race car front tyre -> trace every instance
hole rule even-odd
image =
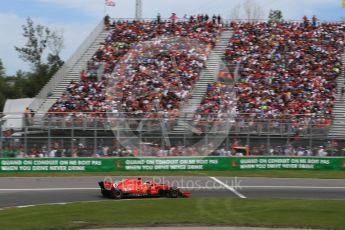
[[[108,191],[104,190],[101,190],[101,195],[102,193],[103,197],[108,197]]]
[[[123,196],[123,194],[121,190],[115,188],[111,190],[111,194],[112,198],[117,199],[121,199]]]
[[[159,190],[159,193],[158,193],[160,197],[168,197],[168,191],[166,190]]]
[[[168,196],[171,198],[177,198],[179,195],[179,190],[176,188],[171,188],[168,192]]]

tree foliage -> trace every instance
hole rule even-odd
[[[26,25],[22,25],[23,32],[23,36],[27,39],[26,43],[24,47],[15,47],[15,50],[19,53],[19,57],[25,62],[30,63],[35,69],[42,64],[45,51],[51,50],[47,57],[52,55],[58,57],[64,46],[63,37],[63,33],[56,31],[51,31],[48,27],[41,25],[35,25],[31,18],[27,18]],[[56,59],[57,63],[61,61],[60,58]]]
[[[278,22],[283,20],[283,15],[281,10],[270,10],[269,15],[269,21],[272,22]]]
[[[23,35],[26,40],[26,44],[22,47],[15,47],[15,50],[19,53],[19,57],[24,61],[30,63],[32,67],[32,71],[26,72],[20,70],[13,76],[6,76],[5,69],[2,64],[0,59],[0,111],[2,111],[4,104],[7,99],[12,99],[30,97],[30,98],[35,97],[42,88],[59,69],[60,69],[64,62],[60,59],[60,53],[64,47],[63,36],[63,32],[51,31],[48,27],[41,25],[35,25],[32,19],[28,18],[26,24],[22,26],[23,30]]]
[[[7,86],[6,88],[5,79],[5,69],[3,65],[1,58],[0,60],[0,110],[2,111],[4,103],[5,103],[6,97],[6,91],[5,93]]]
[[[22,25],[23,32],[23,36],[27,39],[27,41],[24,47],[15,47],[15,50],[19,53],[19,57],[24,61],[34,65],[35,66],[41,64],[41,61],[44,50],[47,48],[49,38],[51,35],[49,28],[39,25],[35,26],[31,18],[27,18],[27,23],[26,25]]]

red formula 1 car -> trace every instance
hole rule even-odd
[[[120,199],[126,197],[134,196],[139,197],[137,196],[148,197],[166,197],[173,198],[184,197],[186,198],[190,196],[190,192],[183,192],[178,188],[169,186],[165,184],[159,184],[152,182],[148,181],[146,182],[142,182],[141,178],[136,179],[126,179],[121,181],[117,183],[113,183],[110,179],[99,182],[99,187],[100,185],[102,196],[115,199]]]

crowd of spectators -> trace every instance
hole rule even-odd
[[[231,85],[226,85],[223,81],[219,81],[214,84],[208,84],[206,94],[203,99],[200,105],[196,110],[194,116],[194,121],[198,129],[203,132],[207,131],[216,122],[222,123],[222,121],[229,122],[233,122],[237,115],[236,106],[236,96]]]
[[[263,144],[252,144],[251,146],[241,145],[234,143],[228,146],[222,145],[216,148],[210,144],[198,147],[192,146],[186,147],[182,145],[176,145],[168,147],[162,147],[158,144],[154,145],[144,145],[140,147],[119,147],[115,145],[110,145],[104,144],[100,145],[95,149],[92,147],[88,148],[87,145],[81,144],[76,145],[73,149],[65,148],[57,143],[52,143],[52,145],[49,149],[46,143],[41,146],[33,145],[26,150],[22,147],[15,148],[5,147],[2,152],[4,158],[41,158],[64,157],[138,157],[142,156],[165,157],[192,156],[225,156],[229,157],[236,156],[296,156],[305,157],[316,156],[320,157],[333,156],[344,156],[345,152],[345,148],[341,148],[338,146],[332,146],[330,142],[323,145],[309,147],[311,146],[300,144],[282,144],[284,145],[274,144],[270,145],[269,147]],[[248,147],[248,152],[244,151]]]
[[[219,111],[233,114],[238,113],[248,124],[269,119],[291,124],[291,128],[298,132],[311,126],[318,128],[328,127],[332,124],[331,116],[335,99],[337,78],[341,76],[341,55],[344,51],[344,35],[340,24],[317,24],[314,18],[312,23],[305,17],[303,23],[272,22],[268,23],[232,23],[231,26],[234,33],[225,52],[224,61],[230,65],[240,65],[239,78],[234,87],[237,97],[229,97],[231,90],[230,86],[225,86],[221,79],[213,85],[208,86],[207,92],[202,104],[196,112],[195,117],[207,123],[218,121]],[[235,100],[236,112],[231,109],[226,110]]]
[[[233,122],[235,118],[244,122],[243,128],[257,126],[267,119],[271,119],[270,126],[280,127],[281,123],[287,123],[296,134],[311,127],[324,129],[332,124],[331,118],[336,92],[336,80],[341,74],[341,54],[344,50],[344,35],[339,24],[317,24],[315,20],[311,24],[305,17],[303,23],[274,22],[254,23],[231,23],[233,35],[225,52],[224,61],[229,65],[240,66],[239,77],[234,85],[228,83],[234,81],[232,73],[220,71],[218,82],[208,85],[206,94],[194,116],[194,121],[200,131],[206,131],[216,123],[228,118]],[[162,21],[159,16],[156,21],[112,21],[108,18],[105,23],[109,31],[109,35],[88,63],[87,70],[82,72],[80,81],[73,81],[63,95],[49,111],[53,117],[62,112],[75,112],[64,116],[74,118],[105,116],[105,112],[126,113],[136,117],[156,118],[162,115],[173,119],[179,116],[181,105],[187,100],[211,49],[222,30],[221,18],[202,15],[187,17],[180,21],[175,14],[171,21]],[[95,76],[100,66],[105,67],[102,76]]]
[[[326,24],[314,25],[304,22],[303,24],[297,23],[256,23],[232,24],[234,35],[231,39],[225,54],[225,61],[240,64],[241,68],[239,81],[235,86],[237,93],[237,102],[238,112],[261,118],[283,118],[287,115],[298,115],[324,118],[323,124],[329,126],[334,103],[336,91],[336,80],[341,74],[341,55],[344,51],[344,35],[339,24]]]
[[[175,38],[171,39],[162,37],[149,42],[137,44],[134,48],[128,55],[129,57],[120,64],[113,77],[113,84],[111,84],[107,93],[113,108],[115,112],[119,111],[139,116],[142,114],[150,115],[147,117],[157,116],[160,111],[164,111],[169,113],[169,117],[177,117],[181,103],[188,99],[190,91],[198,78],[198,74],[204,66],[209,50],[204,44],[198,44],[192,43],[189,39]]]
[[[105,101],[105,96],[106,88],[108,81],[104,76],[101,81],[72,81],[68,86],[64,93],[49,110],[50,115],[59,115],[59,113],[70,112],[75,112],[77,113],[63,114],[66,116],[82,116],[82,114],[78,114],[78,112],[82,112],[90,114],[91,113],[96,113],[98,114],[107,112],[107,107]]]
[[[118,112],[131,113],[135,115],[145,114],[149,117],[154,117],[157,112],[165,111],[172,117],[177,117],[181,104],[186,100],[206,61],[208,54],[214,45],[218,36],[222,31],[222,26],[218,21],[217,17],[209,19],[192,17],[188,21],[124,21],[106,21],[109,31],[109,35],[88,63],[87,70],[83,73],[80,81],[73,81],[63,95],[49,110],[50,114],[54,116],[62,112],[88,112],[95,113],[108,111],[118,113]],[[95,76],[100,66],[104,66],[104,72],[101,77]]]

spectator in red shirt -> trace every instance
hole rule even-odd
[[[178,18],[176,14],[174,13],[173,12],[170,18],[170,19],[174,25],[176,22],[177,22]]]
[[[86,79],[86,75],[85,70],[82,70],[81,73],[81,81],[85,81]]]

